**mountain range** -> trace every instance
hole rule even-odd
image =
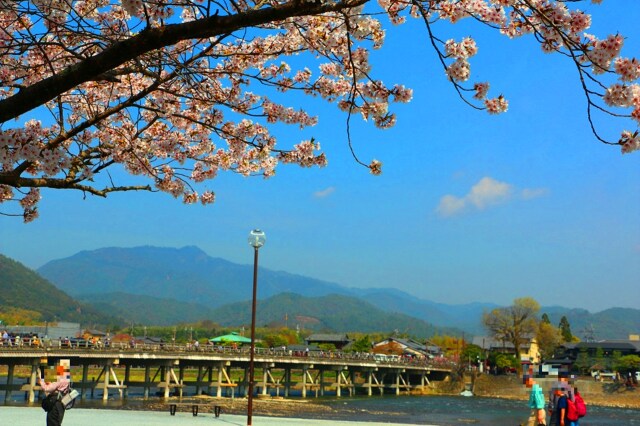
[[[6,295],[19,290],[24,294],[42,294],[44,289],[30,287],[24,283],[30,280],[45,286],[55,286],[58,294],[68,298],[55,303],[68,311],[88,313],[106,321],[115,317],[126,323],[167,325],[208,319],[224,326],[240,326],[250,323],[253,266],[236,264],[220,258],[211,257],[197,247],[167,248],[145,246],[132,248],[107,248],[81,252],[69,257],[51,261],[34,272],[9,259],[0,257],[0,289],[5,289],[12,279],[21,288],[0,293],[0,306],[6,306]],[[260,267],[258,275],[259,325],[279,323],[325,332],[382,331],[399,331],[422,337],[437,334],[485,334],[480,322],[483,311],[495,308],[497,304],[475,303],[460,305],[449,305],[421,299],[394,288],[376,288],[360,289],[289,273]],[[582,338],[586,331],[596,338],[625,338],[640,331],[640,310],[615,308],[596,313],[581,309],[557,307],[542,307],[541,313],[546,313],[555,325],[563,315],[568,318],[574,334]],[[15,269],[17,264],[24,269],[24,277],[18,280],[5,274],[8,269]],[[63,318],[62,312],[53,315]]]
[[[106,303],[123,305],[123,294],[127,295],[127,305],[143,296],[149,296],[167,301],[201,305],[200,311],[204,313],[231,303],[248,301],[252,293],[253,266],[235,264],[224,259],[211,257],[197,247],[167,248],[148,247],[130,248],[108,248],[80,252],[70,257],[49,262],[38,269],[38,273],[72,296],[87,303]],[[259,268],[258,300],[263,300],[285,293],[292,293],[309,298],[336,295],[354,298],[386,312],[398,313],[447,328],[465,330],[470,333],[478,333],[481,328],[480,319],[483,310],[498,306],[487,304],[447,305],[419,299],[407,293],[391,288],[356,289],[329,282],[281,271]]]
[[[184,315],[195,315],[198,311],[222,324],[228,319],[250,311],[241,306],[249,301],[251,293],[253,266],[236,264],[220,258],[210,257],[196,246],[178,248],[146,247],[124,248],[108,248],[80,252],[73,256],[49,262],[37,271],[65,292],[95,307],[100,303],[107,304],[117,311],[117,306],[129,313],[142,310],[152,302],[156,312],[162,311],[167,319],[176,320],[169,312],[180,312]],[[331,294],[334,304],[349,298],[361,301],[355,306],[364,307],[364,317],[372,318],[366,312],[375,308],[382,312],[405,315],[451,331],[458,329],[471,334],[484,334],[480,321],[483,312],[495,308],[497,304],[479,303],[452,305],[425,300],[393,288],[349,288],[339,284],[261,267],[258,272],[259,279],[258,294],[263,318],[270,318],[267,301],[274,296],[290,294],[312,299],[311,306],[323,306],[325,312],[331,311]],[[583,309],[571,309],[560,307],[543,307],[541,312],[547,312],[553,324],[558,324],[562,316],[567,316],[575,334],[582,337],[582,332],[588,330],[597,338],[627,338],[629,334],[640,332],[640,310],[634,309],[612,308],[595,314]],[[299,316],[304,316],[304,298],[287,304],[288,312],[280,312],[272,318],[300,311]],[[352,314],[352,319],[342,327],[357,323],[359,316]],[[174,306],[174,309],[159,309],[162,305]],[[342,307],[352,313],[355,308]],[[155,301],[144,298],[155,297]]]

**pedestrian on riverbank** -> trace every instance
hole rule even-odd
[[[573,396],[573,400],[576,408],[576,412],[575,414],[579,417],[574,420],[570,420],[567,426],[579,426],[579,421],[580,417],[586,415],[586,406],[582,397],[579,392],[578,387],[574,387],[571,396]]]
[[[40,385],[46,396],[53,395],[52,397],[55,401],[51,409],[47,412],[46,421],[46,426],[61,426],[65,412],[65,408],[61,401],[59,396],[69,390],[70,383],[66,378],[59,376],[57,381],[53,382],[45,382],[44,377],[40,377]]]
[[[553,403],[554,405],[551,411],[551,415],[550,426],[570,426],[570,422],[567,418],[568,399],[568,395],[565,388],[558,386],[553,389],[554,394]]]
[[[529,407],[531,410],[527,426],[546,426],[545,399],[542,389],[532,378],[528,378],[526,382],[526,386],[531,389],[529,396]]]

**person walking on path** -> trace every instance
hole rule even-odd
[[[570,422],[567,418],[567,411],[568,405],[567,401],[568,397],[565,389],[561,387],[554,388],[554,406],[552,411],[553,422],[549,422],[551,426],[569,426]]]
[[[529,396],[529,402],[528,402],[531,412],[527,426],[546,426],[545,399],[542,389],[532,378],[528,378],[526,382],[527,387],[531,388]]]
[[[62,377],[58,377],[58,380],[54,382],[46,382],[42,376],[40,379],[40,386],[47,396],[53,393],[63,394],[68,391],[70,386],[69,381]],[[46,422],[46,426],[61,426],[65,412],[65,408],[58,396],[55,401],[53,408],[47,413]]]

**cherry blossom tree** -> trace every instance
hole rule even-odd
[[[71,189],[102,197],[116,191],[164,191],[188,203],[212,203],[216,196],[204,184],[226,170],[247,176],[272,177],[280,162],[320,168],[328,163],[315,138],[292,142],[276,137],[282,123],[305,129],[316,124],[318,118],[305,109],[283,103],[287,93],[299,93],[334,103],[345,115],[345,142],[351,146],[350,120],[358,116],[383,129],[394,125],[396,118],[389,108],[393,102],[409,102],[413,92],[401,85],[388,85],[377,79],[369,61],[370,50],[384,47],[385,31],[410,19],[419,19],[425,28],[423,35],[442,64],[444,78],[467,104],[491,114],[505,113],[509,104],[503,95],[490,95],[490,83],[469,81],[472,58],[478,50],[473,37],[447,41],[437,36],[440,25],[472,19],[509,37],[534,36],[545,52],[561,54],[574,63],[588,106],[588,118],[596,140],[621,147],[623,154],[640,148],[638,130],[625,130],[611,139],[599,135],[592,115],[602,113],[636,122],[640,120],[640,62],[620,56],[624,38],[618,34],[600,38],[588,33],[591,17],[578,9],[581,0],[377,0],[258,0],[93,0],[0,0],[0,214],[22,216],[27,223],[37,217],[40,188]],[[131,174],[149,180],[140,186],[140,178],[120,183],[109,171],[120,168]],[[381,161],[361,161],[352,149],[355,161],[380,175]]]

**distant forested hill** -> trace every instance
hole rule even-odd
[[[95,323],[100,324],[114,324],[114,318],[102,314],[78,302],[43,278],[34,271],[15,261],[0,254],[0,317],[5,323],[14,322],[22,316],[22,321],[28,320],[45,321],[52,321],[56,320],[78,322],[85,324]]]
[[[572,334],[583,340],[590,338],[597,340],[610,339],[627,339],[630,334],[640,334],[640,310],[628,308],[610,308],[596,313],[592,313],[583,309],[571,309],[560,307],[543,307],[540,313],[547,313],[552,324],[558,326],[562,316],[566,316],[570,323]]]
[[[79,296],[78,300],[101,312],[108,312],[120,318],[127,324],[129,323],[164,326],[182,323],[191,323],[213,318],[212,308],[198,303],[192,303],[141,295],[134,295],[126,293],[110,293],[104,294]]]
[[[445,327],[437,327],[416,318],[401,314],[385,312],[360,299],[341,295],[331,295],[319,297],[306,297],[289,293],[284,293],[258,302],[258,326],[270,325],[295,327],[297,325],[308,330],[328,332],[390,332],[397,331],[419,337],[429,337],[435,334],[462,334],[462,330]],[[167,325],[208,320],[226,327],[234,327],[249,326],[251,321],[251,301],[239,302],[212,309],[200,304],[191,304],[146,296],[117,293],[81,299],[97,310],[115,313],[127,322],[154,325]]]
[[[286,320],[290,328],[298,325],[302,328],[318,331],[333,332],[384,332],[391,333],[395,331],[417,337],[430,337],[436,334],[462,335],[462,330],[446,327],[437,327],[432,324],[404,314],[386,312],[361,299],[342,295],[330,295],[318,297],[305,297],[291,293],[284,293],[265,300],[260,301],[257,308],[258,314],[258,324],[262,326],[275,323],[284,325]],[[213,313],[213,320],[221,325],[226,326],[241,324],[250,324],[251,318],[251,305],[249,301],[231,304],[215,309]]]

